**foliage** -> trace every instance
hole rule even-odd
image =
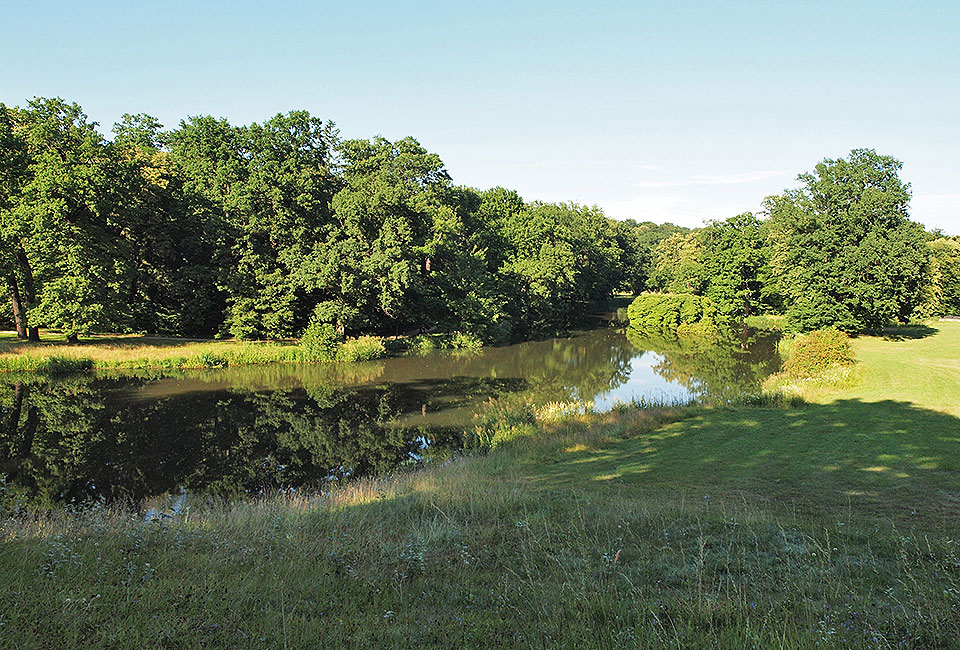
[[[725,220],[711,222],[699,235],[703,249],[703,269],[707,279],[703,295],[709,297],[717,307],[717,311],[725,318],[742,320],[755,311],[759,301],[761,284],[760,273],[764,262],[761,235],[761,222],[752,213],[745,213]]]
[[[702,241],[697,231],[691,232],[678,232],[660,241],[654,250],[654,267],[647,282],[648,288],[663,292],[701,294],[706,281],[703,260],[704,253]]]
[[[848,365],[853,363],[854,359],[848,333],[832,328],[820,330],[815,330],[800,336],[793,344],[789,355],[784,364],[784,369],[790,376],[799,378],[815,376],[824,372],[831,367],[837,365]]]
[[[615,223],[615,236],[622,253],[620,264],[624,278],[619,289],[634,295],[641,293],[648,288],[648,282],[655,269],[655,251],[659,243],[670,236],[679,233],[686,233],[690,230],[670,223],[658,224],[650,222],[639,223],[632,219],[627,219]]]
[[[652,290],[710,297],[713,322],[739,320],[770,309],[785,313],[790,329],[803,331],[831,325],[853,331],[960,310],[960,258],[955,239],[935,238],[924,249],[920,227],[906,219],[910,188],[898,178],[900,162],[866,149],[854,150],[847,159],[824,160],[813,173],[799,176],[804,186],[767,200],[765,223],[747,212],[693,231],[670,224],[610,220],[595,206],[524,201],[516,192],[500,187],[482,191],[455,185],[440,158],[411,137],[341,140],[334,124],[297,110],[246,126],[199,114],[168,130],[149,114],[123,115],[108,142],[78,106],[59,99],[37,98],[21,108],[0,105],[0,276],[12,307],[0,322],[15,321],[20,336],[38,339],[38,327],[57,328],[74,338],[100,331],[280,339],[294,337],[316,322],[330,324],[339,335],[411,336],[419,332],[465,332],[476,339],[443,342],[455,348],[517,340],[584,325],[615,292]]]
[[[709,298],[690,294],[651,294],[647,293],[637,297],[628,308],[629,327],[639,330],[676,336],[679,326],[701,323],[713,323],[717,314],[716,308]]]
[[[417,352],[424,353],[436,350],[475,350],[483,347],[483,342],[477,335],[460,331],[449,333],[436,333],[420,334],[407,340],[404,344],[406,348]]]
[[[333,325],[313,318],[301,337],[300,346],[304,360],[309,361],[329,361],[337,357],[338,350],[344,339],[342,335],[336,331]]]
[[[769,236],[770,279],[775,285],[775,292],[784,297],[788,325],[795,330],[806,331],[830,326],[849,331],[859,331],[907,320],[919,300],[925,256],[923,228],[908,219],[909,185],[902,182],[897,174],[903,164],[889,156],[882,156],[869,149],[856,149],[845,159],[826,159],[817,165],[814,172],[799,175],[804,187],[767,199],[765,206],[771,221]]]
[[[375,360],[386,356],[387,351],[381,338],[371,336],[363,336],[355,339],[351,339],[342,343],[336,353],[336,360],[350,362]]]
[[[950,238],[942,237],[927,242],[928,254],[924,267],[924,282],[920,301],[912,315],[915,320],[945,315],[960,315],[960,237]]]

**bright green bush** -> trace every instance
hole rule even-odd
[[[635,299],[627,309],[630,327],[643,331],[676,335],[678,327],[698,323],[714,324],[717,313],[716,307],[710,299],[692,294],[642,294]]]
[[[341,344],[336,354],[336,359],[339,361],[351,362],[372,360],[381,358],[385,356],[387,352],[383,342],[380,338],[371,336],[365,336],[349,340]]]
[[[482,348],[483,342],[479,337],[474,334],[457,331],[450,336],[450,346],[454,349],[461,349],[474,350]]]
[[[339,347],[343,341],[343,336],[337,332],[333,325],[318,320],[314,317],[308,325],[301,338],[300,346],[304,361],[330,361],[337,357]]]
[[[784,371],[790,376],[799,378],[816,376],[836,365],[848,365],[853,363],[854,359],[848,334],[837,329],[830,328],[819,330],[815,330],[797,338],[792,348],[791,354],[784,364]]]

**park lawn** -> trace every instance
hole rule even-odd
[[[532,436],[514,438],[491,451],[415,472],[357,482],[322,495],[295,493],[225,504],[196,500],[190,511],[149,523],[124,511],[99,508],[6,518],[0,530],[0,647],[349,647],[844,648],[950,648],[960,641],[960,487],[956,449],[960,429],[950,385],[960,333],[953,324],[937,324],[925,339],[862,338],[855,341],[862,385],[820,392],[816,402],[795,408],[617,410],[611,413],[558,417],[541,413]],[[503,413],[505,426],[530,431],[530,419]]]

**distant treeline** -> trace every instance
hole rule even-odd
[[[516,192],[500,188],[482,191],[455,185],[437,155],[428,152],[413,139],[341,140],[335,127],[301,110],[243,127],[209,116],[191,117],[169,132],[149,115],[125,115],[108,141],[77,105],[57,99],[36,99],[23,108],[0,107],[0,271],[10,296],[4,319],[35,335],[37,325],[75,334],[106,331],[272,338],[299,336],[311,321],[330,323],[345,334],[464,330],[493,342],[579,324],[616,291],[637,291],[646,287],[651,251],[660,239],[686,229],[606,219],[597,207],[524,202]]]
[[[438,157],[413,140],[341,140],[334,125],[300,110],[242,127],[209,116],[191,117],[169,132],[149,115],[125,115],[108,141],[77,105],[58,99],[36,99],[23,108],[0,105],[0,270],[10,301],[1,319],[34,337],[41,325],[76,335],[97,331],[273,338],[298,337],[310,323],[328,323],[345,334],[465,330],[487,341],[506,341],[579,324],[616,292],[677,291],[707,295],[731,318],[761,311],[783,311],[798,330],[832,325],[855,330],[960,307],[960,256],[958,240],[930,235],[908,219],[909,186],[898,180],[899,162],[869,150],[854,150],[848,160],[827,160],[800,178],[805,187],[766,200],[767,220],[746,213],[695,231],[675,226],[607,219],[597,207],[524,201],[516,192],[498,187],[483,191],[455,185]]]
[[[788,328],[802,332],[830,326],[854,332],[960,311],[960,238],[927,232],[909,218],[910,186],[899,179],[900,161],[867,149],[856,149],[846,158],[823,160],[812,173],[800,174],[801,187],[764,200],[762,219],[750,212],[711,223],[704,228],[672,235],[656,244],[647,288],[656,291],[702,295],[711,298],[723,320],[739,320],[754,313],[785,313]]]

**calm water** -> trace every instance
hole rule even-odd
[[[598,329],[573,336],[463,353],[437,353],[358,364],[278,365],[186,372],[174,376],[78,375],[55,379],[18,376],[17,381],[0,377],[0,506],[18,502],[41,506],[95,499],[137,501],[184,492],[228,496],[277,487],[319,485],[346,477],[381,472],[459,449],[475,412],[489,399],[517,393],[538,402],[586,400],[600,410],[636,399],[667,401],[725,401],[757,388],[764,377],[780,368],[774,339],[747,335],[719,346],[687,346],[674,342],[639,338],[614,329]]]

